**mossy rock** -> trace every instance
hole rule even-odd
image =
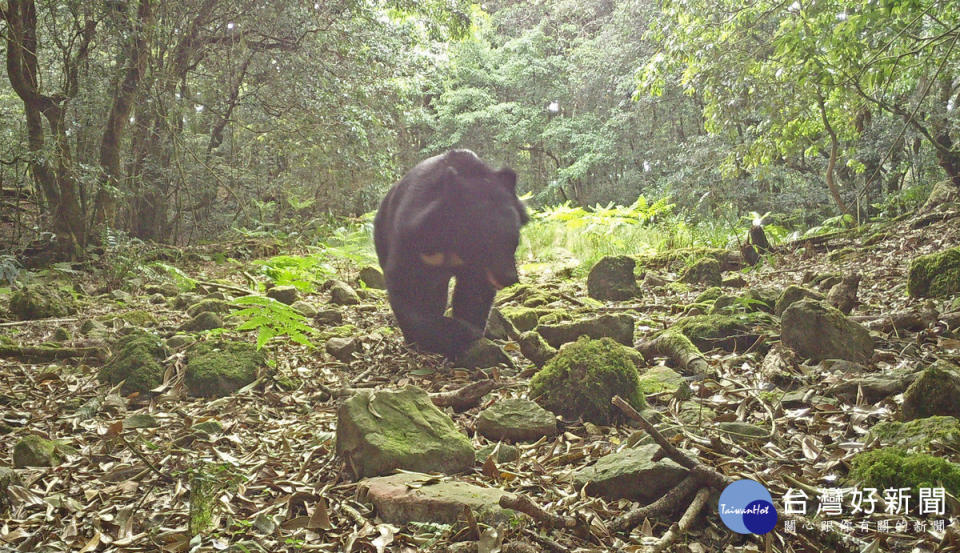
[[[124,382],[121,391],[126,394],[139,393],[144,395],[162,384],[164,371],[161,361],[168,356],[168,350],[158,336],[142,331],[136,331],[119,339],[113,348],[113,354],[101,369],[98,376],[101,381],[114,385]]]
[[[193,395],[204,397],[222,397],[233,393],[254,381],[257,377],[259,372],[266,364],[266,355],[248,342],[220,341],[198,343],[189,350],[184,382]]]
[[[520,349],[522,355],[533,363],[536,367],[541,368],[551,359],[557,354],[557,350],[549,345],[536,331],[527,331],[520,335],[518,341]]]
[[[841,359],[857,363],[866,363],[871,359],[874,349],[873,339],[865,327],[849,319],[840,311],[812,299],[803,299],[792,304],[783,311],[781,318],[781,342],[802,357],[815,363],[828,359]]]
[[[540,371],[531,379],[529,395],[549,410],[570,418],[581,417],[585,420],[599,424],[608,424],[615,418],[616,410],[611,404],[612,397],[618,394],[639,411],[645,404],[636,365],[641,356],[634,350],[626,347],[609,338],[594,339],[582,338],[567,345]]]
[[[781,291],[775,288],[767,287],[759,287],[746,290],[741,297],[742,301],[747,307],[746,311],[751,312],[762,311],[768,313],[774,313],[777,300],[781,296]]]
[[[495,304],[500,304],[510,302],[515,302],[525,307],[533,308],[538,307],[542,307],[556,300],[551,293],[529,284],[517,284],[500,290],[495,297]]]
[[[722,282],[722,277],[720,263],[715,259],[711,257],[704,257],[697,261],[683,272],[679,279],[680,282],[688,284],[704,284],[713,287],[719,287]]]
[[[851,478],[862,487],[871,487],[881,490],[891,488],[910,487],[916,497],[920,488],[944,487],[947,492],[954,496],[960,493],[960,466],[942,458],[923,453],[909,454],[900,448],[889,447],[864,452],[854,456],[851,462]]]
[[[198,332],[222,328],[224,324],[220,316],[216,313],[208,311],[204,311],[199,313],[181,325],[177,330],[187,332]]]
[[[69,331],[66,327],[61,326],[56,328],[53,334],[53,340],[57,342],[64,342],[71,341],[72,337]]]
[[[902,412],[904,420],[911,420],[940,415],[960,418],[960,370],[955,366],[944,361],[939,361],[922,371],[904,393],[903,397]]]
[[[72,295],[51,285],[39,285],[35,286],[28,286],[16,290],[11,294],[9,302],[9,312],[18,320],[31,320],[55,317],[64,317],[78,312],[76,302]]]
[[[379,268],[369,265],[360,269],[358,277],[358,281],[363,283],[366,287],[374,289],[386,289],[385,277]]]
[[[674,393],[681,387],[685,385],[684,378],[677,372],[665,366],[655,366],[647,369],[639,375],[640,386],[644,394],[653,394],[665,392],[670,393]]]
[[[558,347],[565,343],[572,342],[584,336],[594,339],[608,337],[624,345],[632,346],[635,320],[631,316],[624,314],[616,315],[606,314],[588,319],[583,319],[566,323],[548,324],[542,319],[537,331],[552,347]]]
[[[700,315],[682,318],[673,325],[671,329],[684,335],[701,351],[708,351],[715,348],[731,351],[743,350],[749,347],[756,341],[758,334],[751,330],[752,326],[763,321],[757,314],[735,315],[726,315],[715,314],[711,315]]]
[[[716,260],[720,265],[721,270],[738,270],[741,262],[737,254],[728,250],[717,248],[707,248],[697,247],[695,248],[677,248],[651,256],[642,257],[637,260],[641,268],[652,268],[674,270],[682,269],[684,265],[689,265],[691,261],[698,260],[707,257]]]
[[[132,310],[120,314],[116,317],[133,326],[140,327],[154,326],[157,324],[157,320],[152,313],[142,310]]]
[[[194,317],[203,312],[210,312],[220,314],[230,313],[232,306],[228,301],[215,299],[203,299],[195,303],[194,303],[187,308],[187,316]]]
[[[823,295],[819,293],[800,286],[792,285],[783,290],[776,302],[774,309],[774,313],[778,316],[782,316],[783,312],[792,304],[805,299],[813,299],[819,301],[824,299]]]
[[[723,291],[721,287],[717,286],[712,287],[708,288],[702,292],[695,298],[694,303],[708,303],[713,302],[723,295]]]
[[[907,285],[908,294],[915,297],[948,297],[960,293],[960,246],[937,253],[917,257],[911,263]]]
[[[639,292],[634,271],[636,264],[635,260],[628,256],[605,256],[596,263],[590,271],[587,278],[588,295],[592,298],[603,301],[619,301],[631,299],[636,296]]]
[[[519,332],[525,332],[534,329],[539,323],[540,317],[550,312],[549,310],[521,307],[501,307],[501,312],[513,325]]]
[[[14,446],[12,457],[14,468],[39,467],[52,467],[61,464],[68,454],[77,454],[74,449],[58,441],[45,439],[39,436],[31,434],[24,437]]]
[[[931,453],[938,450],[957,451],[960,447],[960,420],[950,416],[932,416],[906,422],[894,421],[883,421],[876,424],[870,429],[869,438],[876,439],[884,446],[901,448],[909,452],[920,452]]]

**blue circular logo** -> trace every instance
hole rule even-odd
[[[765,534],[771,531],[776,525],[778,518],[770,493],[763,485],[755,481],[747,479],[742,479],[729,484],[721,494],[718,505],[719,513],[722,521],[729,529],[742,534]]]

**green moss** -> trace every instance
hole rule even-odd
[[[203,299],[191,305],[187,310],[187,314],[192,318],[202,312],[211,312],[221,314],[230,312],[233,306],[227,301],[216,299]]]
[[[49,285],[29,286],[14,291],[10,298],[9,311],[19,320],[30,320],[54,317],[63,317],[75,313],[77,309],[76,302],[72,295]]]
[[[670,328],[674,331],[681,333],[702,351],[706,351],[718,347],[728,350],[733,350],[739,345],[748,346],[749,334],[748,324],[756,322],[751,315],[736,316],[730,315],[712,314],[714,315],[701,315],[683,318],[679,320]]]
[[[705,257],[698,260],[692,265],[687,268],[680,277],[678,281],[690,284],[704,284],[719,287],[722,281],[720,261],[711,257]]]
[[[917,419],[908,422],[890,421],[879,422],[870,429],[870,436],[879,440],[883,445],[899,447],[908,451],[929,452],[938,447],[945,447],[953,450],[960,449],[960,421],[954,417],[946,416],[933,416],[925,418]]]
[[[324,341],[334,337],[345,338],[353,336],[358,333],[357,327],[351,324],[347,324],[329,328],[320,333],[319,341]]]
[[[568,417],[581,417],[585,420],[601,424],[609,424],[616,411],[610,403],[613,396],[619,395],[638,410],[644,407],[645,403],[636,367],[637,353],[609,338],[595,340],[583,338],[564,347],[557,356],[532,378],[530,385],[530,396],[536,398],[545,408]]]
[[[691,264],[695,261],[705,257],[710,257],[720,262],[724,260],[728,254],[727,250],[715,248],[678,248],[651,256],[643,256],[637,258],[638,266],[638,270],[649,268],[669,269],[674,271]]]
[[[708,288],[698,295],[694,301],[694,303],[707,303],[712,302],[718,299],[723,293],[722,289],[718,286],[714,286],[709,288]]]
[[[538,325],[540,316],[550,312],[548,310],[523,307],[502,307],[501,312],[514,326],[519,332],[525,332],[534,328]]]
[[[255,380],[259,369],[266,364],[266,356],[252,345],[245,342],[218,341],[198,343],[189,350],[185,381],[192,394],[205,397],[221,397],[232,393]]]
[[[24,437],[15,445],[12,456],[13,463],[15,468],[36,467],[48,467],[60,465],[65,458],[65,446],[54,440],[48,440],[36,435],[31,434]]]
[[[918,257],[911,262],[907,285],[909,295],[916,297],[945,297],[960,293],[960,247],[937,253]]]
[[[910,487],[916,495],[920,487],[929,488],[942,486],[951,494],[955,496],[960,492],[960,465],[953,464],[942,458],[923,453],[907,454],[903,449],[890,447],[869,451],[856,455],[852,460],[851,477],[864,486],[880,489]]]
[[[131,311],[128,311],[117,316],[131,325],[141,327],[152,326],[157,324],[157,321],[153,314],[143,310],[135,310]]]
[[[639,381],[641,389],[644,394],[651,394],[665,392],[674,393],[685,384],[682,376],[675,371],[667,367],[661,366],[652,367],[645,371],[639,377]]]
[[[99,373],[99,380],[114,385],[124,382],[121,391],[127,394],[136,393],[146,393],[162,384],[164,369],[160,363],[167,355],[167,351],[162,342],[157,336],[144,332],[135,332],[120,339],[114,349],[113,355],[101,369]]]

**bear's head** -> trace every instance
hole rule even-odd
[[[443,244],[448,265],[451,257],[455,257],[458,264],[470,270],[482,271],[493,288],[499,289],[518,282],[515,254],[518,246],[520,229],[528,220],[526,210],[516,194],[517,175],[509,168],[493,170],[469,150],[454,150],[439,158],[438,177],[435,183],[436,194],[426,214],[424,231],[444,233],[439,242]]]

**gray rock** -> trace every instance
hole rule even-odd
[[[360,303],[360,299],[356,292],[347,284],[341,281],[334,281],[330,288],[330,303],[337,305],[356,305]]]
[[[386,288],[385,279],[382,273],[378,268],[370,265],[361,268],[357,279],[369,288],[382,290]]]
[[[518,398],[512,398],[497,402],[479,413],[476,425],[477,432],[488,439],[496,441],[502,440],[511,442],[522,441],[534,441],[545,436],[554,436],[557,432],[556,418],[553,414],[532,401]]]
[[[612,500],[624,498],[634,500],[646,504],[656,500],[686,477],[688,471],[673,461],[661,455],[659,446],[654,443],[626,449],[600,458],[594,465],[581,469],[574,473],[573,478],[576,488],[582,488],[585,484],[588,495],[600,496]]]
[[[299,296],[299,292],[296,287],[285,285],[283,286],[275,286],[267,290],[265,295],[268,297],[276,300],[287,305],[290,305],[297,301]]]
[[[623,301],[634,297],[639,293],[634,272],[636,261],[630,256],[606,256],[599,260],[590,271],[587,278],[588,296],[601,301]]]
[[[716,427],[719,432],[738,443],[749,443],[767,439],[770,433],[768,429],[752,424],[738,421],[730,421],[716,423]]]
[[[470,369],[475,369],[490,368],[499,365],[505,365],[512,368],[514,367],[512,359],[496,344],[485,338],[482,338],[473,342],[454,362],[454,366]]]
[[[823,300],[824,296],[819,293],[800,286],[792,285],[783,290],[776,302],[774,309],[774,314],[781,316],[787,307],[798,301],[805,299]]]
[[[816,300],[804,299],[790,305],[783,313],[781,319],[781,342],[795,351],[800,357],[808,359],[815,363],[827,359],[842,359],[859,363],[864,363],[870,360],[874,350],[873,340],[868,330],[859,324],[848,319],[837,309],[823,305]]]
[[[336,452],[354,472],[355,477],[367,477],[387,474],[396,469],[451,474],[465,471],[474,466],[474,450],[470,441],[456,426],[451,418],[433,405],[427,393],[418,387],[408,386],[399,390],[362,391],[344,402],[338,410]]]
[[[316,322],[320,324],[337,325],[341,324],[343,321],[343,316],[341,312],[335,309],[324,309],[319,311],[314,318]]]
[[[490,312],[485,330],[485,337],[492,340],[500,340],[515,339],[518,335],[517,329],[513,325],[510,320],[505,317],[498,308],[494,307]]]
[[[360,351],[360,344],[356,337],[330,337],[325,344],[325,350],[333,357],[342,362],[349,362],[353,360],[354,354]]]
[[[316,317],[319,313],[318,308],[311,303],[303,300],[297,300],[291,304],[291,308],[292,308],[300,314],[304,316],[309,318]]]
[[[541,368],[551,359],[557,354],[557,350],[549,345],[538,332],[531,330],[522,334],[518,340],[521,352],[524,357],[533,362],[536,367]]]

